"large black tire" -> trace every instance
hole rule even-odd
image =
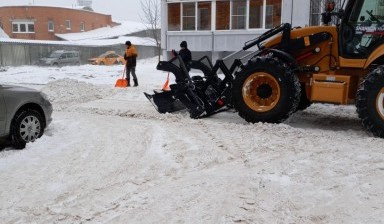
[[[11,144],[17,149],[21,149],[25,148],[26,143],[35,141],[35,140],[43,135],[44,129],[43,117],[40,113],[34,110],[28,110],[23,110],[17,113],[12,121],[10,134]]]
[[[278,59],[271,58],[265,57],[267,58],[254,58],[245,66],[243,70],[237,73],[233,85],[232,95],[233,99],[233,104],[239,115],[247,121],[252,123],[259,122],[279,123],[283,121],[296,111],[300,100],[300,84],[297,77],[288,66]]]
[[[299,104],[297,108],[298,111],[301,111],[307,109],[310,105],[311,107],[312,102],[308,99],[306,92],[305,85],[307,84],[303,83],[301,85],[301,95]]]
[[[368,74],[362,83],[357,93],[356,106],[358,115],[362,122],[363,127],[372,132],[374,136],[384,138],[384,66],[381,66],[376,69]]]

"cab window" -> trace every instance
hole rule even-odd
[[[384,0],[361,0],[356,3],[352,9],[351,14],[346,25],[343,28],[342,36],[345,53],[347,56],[355,58],[367,58],[378,45],[384,43]]]

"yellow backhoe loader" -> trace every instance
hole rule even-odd
[[[241,50],[219,60],[213,66],[207,56],[186,65],[177,54],[172,60],[159,62],[157,69],[172,72],[176,77],[176,83],[170,86],[171,91],[159,92],[146,95],[160,113],[171,112],[182,109],[188,109],[192,118],[200,118],[223,110],[230,107],[234,107],[242,118],[250,122],[270,122],[275,123],[282,122],[298,110],[303,110],[315,102],[338,104],[343,105],[355,103],[358,115],[364,127],[378,137],[384,137],[384,0],[350,0],[344,2],[341,8],[336,11],[334,1],[327,1],[324,13],[322,13],[322,26],[292,28],[290,24],[283,24],[270,30],[253,40],[248,41]],[[188,68],[197,69],[203,71],[203,76],[189,76]],[[231,67],[227,67],[224,61],[230,58],[235,58]],[[246,55],[236,59],[238,52],[250,52]],[[224,74],[224,78],[218,75],[219,70]],[[258,50],[250,51],[256,46]],[[335,20],[337,24],[329,24]]]

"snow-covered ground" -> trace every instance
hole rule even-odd
[[[121,89],[112,87],[123,71],[122,66],[90,66],[53,68],[25,67],[11,67],[0,73],[0,83],[15,84],[37,88],[48,94],[54,106],[53,121],[42,138],[20,151],[6,148],[0,152],[0,223],[216,223],[384,223],[384,139],[374,138],[364,131],[356,114],[354,106],[339,106],[315,104],[304,111],[298,112],[282,124],[249,124],[233,112],[224,112],[205,119],[192,120],[186,112],[174,114],[158,114],[142,93],[160,88],[166,79],[167,74],[156,70],[156,59],[138,61],[137,70],[140,87]]]

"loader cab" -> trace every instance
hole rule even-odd
[[[340,35],[340,55],[345,58],[354,59],[367,59],[375,49],[384,44],[384,0],[350,0],[346,6],[344,15],[341,23],[339,35]]]

